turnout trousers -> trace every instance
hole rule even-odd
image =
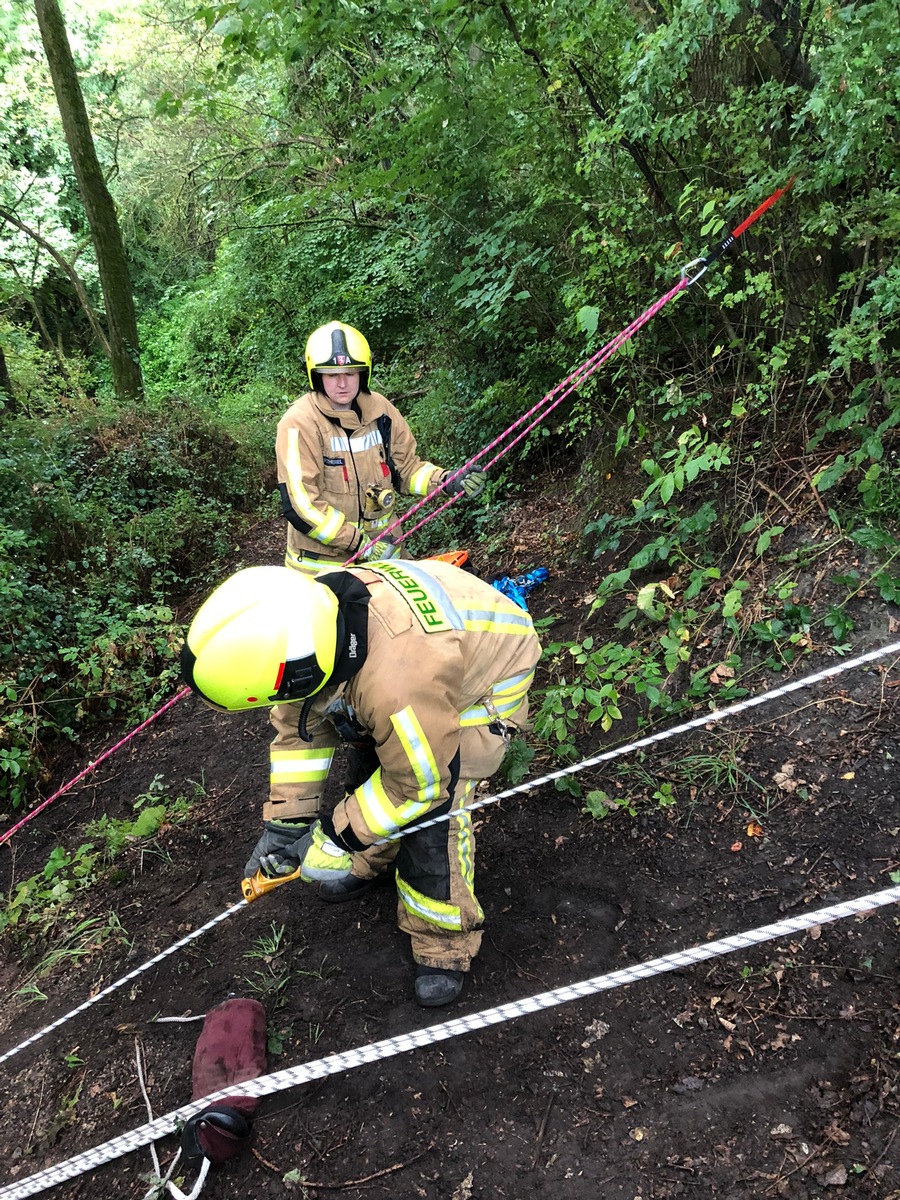
[[[463,725],[460,738],[459,772],[447,809],[451,818],[419,831],[414,829],[400,838],[396,861],[399,928],[410,935],[414,960],[426,966],[468,971],[481,946],[484,914],[475,894],[475,838],[468,806],[474,798],[478,783],[498,771],[507,747],[505,724],[527,729],[528,696],[514,710],[492,729],[485,725]]]
[[[498,771],[506,750],[507,738],[483,725],[462,728],[460,741],[459,774],[445,810],[451,818],[420,830],[414,828],[400,839],[395,861],[399,928],[410,936],[414,961],[423,965],[467,972],[481,945],[484,914],[475,894],[475,838],[468,806],[474,798],[478,783]],[[528,703],[526,697],[509,719],[512,725],[526,727]],[[354,861],[353,874],[359,873]],[[425,820],[438,814],[432,811]]]
[[[491,776],[499,767],[506,749],[505,740],[484,726],[462,728],[460,740],[459,771],[449,805],[438,811],[451,814],[449,819],[421,830],[412,829],[397,840],[353,854],[352,874],[361,879],[372,879],[396,866],[399,928],[410,936],[414,961],[428,966],[467,971],[480,948],[484,915],[475,893],[475,839],[468,807],[480,780]],[[272,746],[274,766],[280,761],[292,767],[280,778],[274,769],[265,819],[315,819],[319,813],[322,786],[332,762],[333,749],[313,749],[296,734],[300,704],[273,707],[270,718],[278,734]],[[527,697],[511,717],[510,724],[525,726],[528,705]],[[298,798],[298,786],[305,794]]]

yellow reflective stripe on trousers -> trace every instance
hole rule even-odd
[[[468,812],[462,811],[456,816],[457,830],[457,845],[460,876],[470,894],[474,900],[474,859],[471,817]],[[464,806],[476,786],[476,781],[468,779],[465,783],[465,791],[461,807]]]
[[[417,803],[413,801],[408,801],[398,807],[392,803],[381,782],[382,771],[380,766],[371,777],[360,787],[354,793],[364,820],[370,831],[378,836],[389,836],[413,820],[427,812],[430,806],[429,802]]]
[[[270,785],[289,783],[321,782],[327,777],[335,752],[329,748],[316,750],[270,750]]]
[[[462,922],[459,907],[425,896],[408,885],[398,874],[396,880],[397,891],[404,906],[409,913],[432,925],[445,929],[457,931],[461,930]]]
[[[412,887],[398,874],[396,880],[398,894],[407,911],[427,923],[448,930],[461,930],[462,922],[459,906],[427,896]],[[455,811],[453,818],[456,824],[457,856],[461,881],[477,908],[478,921],[483,921],[484,914],[474,895],[474,861],[471,817],[466,811]],[[465,784],[465,790],[462,803],[466,802],[476,786],[476,780],[467,780]]]
[[[491,708],[489,709],[484,705],[474,705],[460,713],[460,727],[468,727],[491,724],[493,720],[512,716],[521,704],[531,685],[534,675],[533,669],[500,682],[494,686],[490,694]]]

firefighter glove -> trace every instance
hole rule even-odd
[[[321,823],[317,821],[312,826],[300,844],[302,851],[302,862],[301,879],[306,882],[342,881],[351,874],[352,859],[347,850],[335,844],[323,830]]]
[[[245,867],[245,878],[252,878],[258,870],[268,877],[292,874],[299,865],[303,857],[302,844],[310,828],[310,823],[307,819],[294,822],[282,821],[269,821],[264,824],[264,830]]]
[[[478,466],[468,466],[446,485],[445,492],[452,497],[463,493],[468,499],[473,499],[481,493],[487,481],[486,472]]]
[[[385,537],[367,547],[360,556],[363,561],[371,562],[386,561],[400,556],[401,550],[391,539]]]

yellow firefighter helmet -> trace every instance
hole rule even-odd
[[[226,711],[236,711],[304,699],[320,691],[334,671],[338,639],[339,614],[337,597],[329,588],[287,567],[262,566],[240,570],[218,587],[199,609],[190,625],[180,659],[184,681],[211,706]]]
[[[317,328],[311,333],[306,343],[305,358],[310,385],[315,390],[323,390],[317,384],[315,373],[335,373],[358,369],[362,375],[361,386],[363,391],[367,391],[372,362],[371,350],[365,337],[352,326],[336,321]]]

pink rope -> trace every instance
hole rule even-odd
[[[383,531],[378,540],[410,518],[431,499],[445,490],[446,485],[500,444],[530,417],[535,417],[516,437],[507,442],[485,466],[488,470],[583,382],[595,372],[670,300],[688,285],[689,281],[683,276],[677,284],[655,302],[595,354],[571,373],[473,457],[445,479],[441,485],[411,508]],[[91,763],[75,777],[0,836],[0,845],[4,844],[29,821],[70,789],[114,753],[191,691],[185,687],[157,711]],[[450,497],[439,507],[429,513],[397,539],[398,544],[460,499],[458,495]],[[371,543],[367,543],[342,565],[349,566]]]
[[[741,235],[793,186],[793,177],[784,187],[778,189],[760,205],[713,251],[682,269],[681,277],[677,284],[662,296],[594,355],[573,372],[471,459],[446,478],[441,485],[408,510],[379,534],[377,538],[361,547],[345,565],[349,565],[367,549],[411,517],[470,466],[474,464],[535,413],[540,413],[521,433],[507,443],[485,466],[485,470],[495,463],[552,411],[567,396],[604,363],[672,298],[700,278],[712,261],[727,250]],[[399,543],[450,506],[459,498],[460,494],[452,497],[395,540]],[[704,267],[693,277],[688,274],[689,267],[702,262]]]
[[[4,844],[29,821],[58,798],[67,792],[76,784],[131,739],[143,730],[175,704],[190,693],[190,688],[184,688],[168,701],[163,706],[83,769],[80,773],[25,816],[16,824],[0,836],[0,845]]]
[[[658,313],[661,308],[689,285],[690,280],[683,276],[670,290],[658,299],[600,350],[546,394],[541,400],[460,468],[441,485],[385,530],[383,535],[413,514],[428,500],[442,491],[450,480],[481,458],[501,442],[525,420],[538,411],[537,416],[514,438],[501,448],[497,454],[484,465],[485,471],[492,466],[520,441],[566,398],[613,356],[617,350]],[[449,498],[438,508],[429,513],[397,539],[398,544],[458,500],[458,495]]]
[[[526,433],[602,364],[670,299],[688,285],[690,281],[682,277],[676,285],[609,342],[572,372],[475,455],[446,478],[441,485],[424,497],[379,533],[378,538],[360,547],[343,565],[348,567],[367,549],[410,518],[432,499],[445,490],[447,485],[501,442],[520,425],[540,410],[570,384],[572,385],[529,426]],[[399,543],[457,500],[460,496],[454,496],[395,540]],[[506,452],[507,446],[488,465],[492,465]]]

